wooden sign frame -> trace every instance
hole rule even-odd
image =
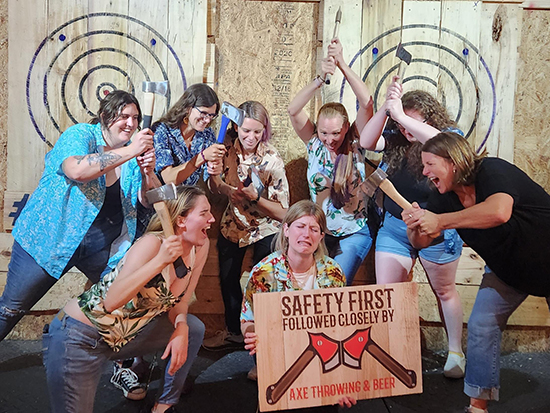
[[[301,291],[255,294],[253,298],[256,329],[258,339],[257,348],[259,404],[261,412],[335,404],[343,396],[351,396],[357,399],[366,399],[417,393],[422,393],[422,377],[417,290],[416,282],[395,284],[362,286]]]

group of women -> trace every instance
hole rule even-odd
[[[151,412],[174,411],[190,368],[203,341],[204,325],[187,311],[210,246],[207,232],[214,221],[205,192],[196,186],[202,178],[212,192],[225,195],[229,202],[221,219],[218,246],[221,288],[225,309],[226,330],[203,344],[208,350],[243,345],[254,355],[256,347],[252,294],[262,292],[349,286],[375,239],[368,224],[368,201],[360,185],[366,178],[366,150],[384,151],[381,167],[414,208],[404,211],[387,196],[375,246],[377,283],[405,282],[415,261],[419,257],[438,299],[449,340],[449,351],[443,374],[458,379],[466,370],[465,391],[471,398],[470,412],[486,412],[487,400],[498,399],[498,345],[507,319],[528,294],[550,296],[547,273],[550,263],[533,236],[538,231],[550,236],[550,196],[518,169],[501,160],[475,155],[446,111],[430,94],[418,90],[402,94],[401,78],[393,77],[384,103],[375,114],[371,95],[363,81],[347,66],[339,40],[334,38],[321,65],[321,74],[297,94],[287,109],[295,131],[308,147],[307,179],[312,199],[291,204],[283,159],[271,143],[272,130],[267,109],[258,101],[248,101],[239,106],[246,113],[242,125],[231,125],[224,144],[217,143],[210,126],[221,108],[215,92],[203,83],[190,86],[176,104],[149,129],[136,132],[142,117],[138,101],[127,92],[113,91],[102,100],[96,120],[73,126],[63,133],[46,159],[43,176],[17,221],[6,287],[0,301],[0,340],[5,337],[13,327],[62,275],[75,266],[95,284],[68,303],[44,332],[44,358],[53,412],[91,412],[102,365],[107,360],[123,360],[164,349],[162,359],[168,359],[161,392]],[[483,257],[494,272],[485,276],[469,323],[468,370],[462,350],[462,309],[454,280],[463,242],[456,232]],[[303,109],[325,80],[339,68],[356,96],[359,110],[352,124],[344,105],[329,102],[321,107],[315,124]],[[157,184],[155,172],[165,181],[179,185],[177,199],[167,202],[174,235],[166,237],[158,217],[152,216],[143,235],[139,233],[137,222],[149,221],[149,207],[143,193]],[[142,399],[146,392],[133,371],[117,362],[112,380],[129,398]],[[254,247],[253,264],[244,296],[240,286],[242,261],[249,245]],[[346,396],[339,403],[350,407],[356,400]],[[529,265],[522,261],[530,253]]]

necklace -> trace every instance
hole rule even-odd
[[[294,271],[289,267],[289,273],[290,279],[294,288],[301,290],[308,290],[313,288],[313,281],[317,272],[316,266],[316,262],[314,260],[312,265],[309,269],[304,272],[299,273]]]

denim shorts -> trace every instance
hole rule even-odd
[[[448,263],[454,261],[460,257],[462,250],[462,241],[455,230],[445,230],[449,232],[435,239],[433,244],[420,250],[413,247],[410,242],[407,235],[407,226],[402,220],[386,212],[384,217],[384,221],[382,226],[379,230],[376,242],[376,252],[386,252],[415,259],[419,256],[423,259],[433,263],[442,264]],[[449,249],[449,244],[453,244],[451,249]]]

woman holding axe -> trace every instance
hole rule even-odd
[[[408,228],[408,235],[413,245],[420,248],[430,244],[447,228],[456,228],[464,241],[478,253],[490,269],[484,275],[468,323],[468,338],[466,374],[464,381],[464,391],[470,398],[470,405],[466,411],[472,413],[486,413],[488,400],[499,400],[500,351],[502,335],[509,317],[529,295],[544,297],[550,306],[550,258],[547,241],[550,237],[550,195],[539,185],[518,168],[502,159],[486,157],[486,153],[477,154],[466,139],[454,133],[446,132],[439,134],[424,144],[422,151],[423,172],[437,189],[429,199],[424,209],[414,203],[411,209],[403,211],[402,217]]]
[[[333,39],[328,48],[328,58],[323,60],[321,67],[323,76],[318,76],[295,96],[287,109],[294,129],[298,135],[307,144],[308,160],[307,176],[311,198],[322,208],[327,217],[328,231],[325,238],[330,256],[336,260],[345,273],[348,285],[352,283],[355,274],[371,247],[372,239],[367,222],[367,208],[360,184],[365,180],[365,152],[358,142],[358,135],[372,115],[373,105],[371,94],[366,86],[344,61],[342,47],[339,39]],[[303,107],[314,97],[316,91],[324,85],[326,75],[334,73],[336,66],[340,69],[358,99],[359,107],[355,123],[350,125],[345,107],[339,103],[327,103],[320,108],[316,126],[309,118]]]
[[[254,318],[253,295],[257,293],[302,290],[337,287],[344,287],[346,283],[344,275],[339,265],[332,259],[326,255],[326,248],[324,242],[326,231],[326,217],[320,206],[308,200],[302,200],[292,205],[285,216],[283,222],[276,239],[276,250],[270,255],[253,267],[247,284],[242,307],[241,320],[241,327],[245,340],[245,347],[252,356],[256,354],[256,338]],[[350,407],[357,402],[351,397],[345,396],[339,401],[342,406]]]
[[[223,171],[224,181],[218,176],[212,176],[209,182],[212,191],[226,195],[229,199],[229,203],[221,219],[218,249],[220,272],[220,281],[225,310],[226,330],[204,341],[203,347],[212,350],[243,346],[239,318],[243,297],[240,283],[242,262],[248,246],[254,246],[253,265],[271,253],[271,244],[289,205],[289,188],[283,161],[278,152],[269,142],[271,135],[271,125],[267,111],[263,105],[256,101],[246,101],[238,107],[244,111],[244,119],[241,126],[233,124],[226,137],[227,152],[224,160]]]
[[[206,181],[208,176],[207,169],[214,161],[218,167],[225,152],[225,147],[221,144],[216,144],[216,139],[214,133],[208,125],[217,117],[220,107],[219,100],[214,90],[205,84],[195,84],[188,87],[179,100],[170,108],[166,114],[153,125],[155,151],[157,160],[156,165],[156,170],[162,177],[165,182],[172,182],[176,184],[196,185],[201,177]]]
[[[14,240],[5,289],[0,300],[0,341],[4,338],[31,307],[67,272],[74,266],[84,273],[92,283],[99,281],[101,275],[111,270],[125,253],[135,238],[137,223],[137,211],[141,203],[147,204],[142,191],[150,188],[155,162],[152,132],[148,129],[139,132],[134,136],[142,117],[139,103],[134,96],[124,91],[117,90],[110,93],[100,102],[98,114],[90,124],[77,124],[67,129],[60,137],[45,159],[45,169],[37,188],[31,196],[16,222],[13,232]]]
[[[443,106],[427,92],[418,90],[405,93],[401,99],[402,87],[399,77],[395,76],[388,89],[385,102],[368,123],[361,133],[361,145],[370,150],[384,151],[381,168],[386,169],[389,178],[399,192],[410,202],[417,201],[421,206],[425,204],[432,191],[426,178],[422,176],[422,169],[420,155],[422,144],[443,130],[459,131]],[[375,264],[377,284],[405,282],[417,256],[426,272],[439,303],[449,342],[449,352],[443,375],[453,378],[464,377],[465,359],[462,350],[462,329],[463,317],[461,301],[455,286],[456,271],[462,249],[462,242],[454,230],[446,231],[428,247],[420,250],[413,247],[406,236],[406,225],[401,219],[402,208],[389,197],[384,196],[384,219],[376,240]],[[384,130],[388,116],[391,117],[386,130]]]
[[[188,306],[208,255],[209,243],[207,232],[214,220],[210,210],[210,205],[203,191],[195,187],[179,187],[177,200],[166,201],[175,235],[165,238],[158,215],[153,216],[145,235],[134,244],[112,272],[77,298],[70,301],[53,320],[43,337],[44,359],[52,412],[92,412],[95,394],[104,363],[109,360],[139,356],[165,349],[162,358],[168,360],[160,396],[153,408],[152,413],[177,411],[172,407],[178,402],[185,379],[201,345],[205,327],[198,318],[187,313]],[[185,275],[180,278],[172,263],[182,257]]]

